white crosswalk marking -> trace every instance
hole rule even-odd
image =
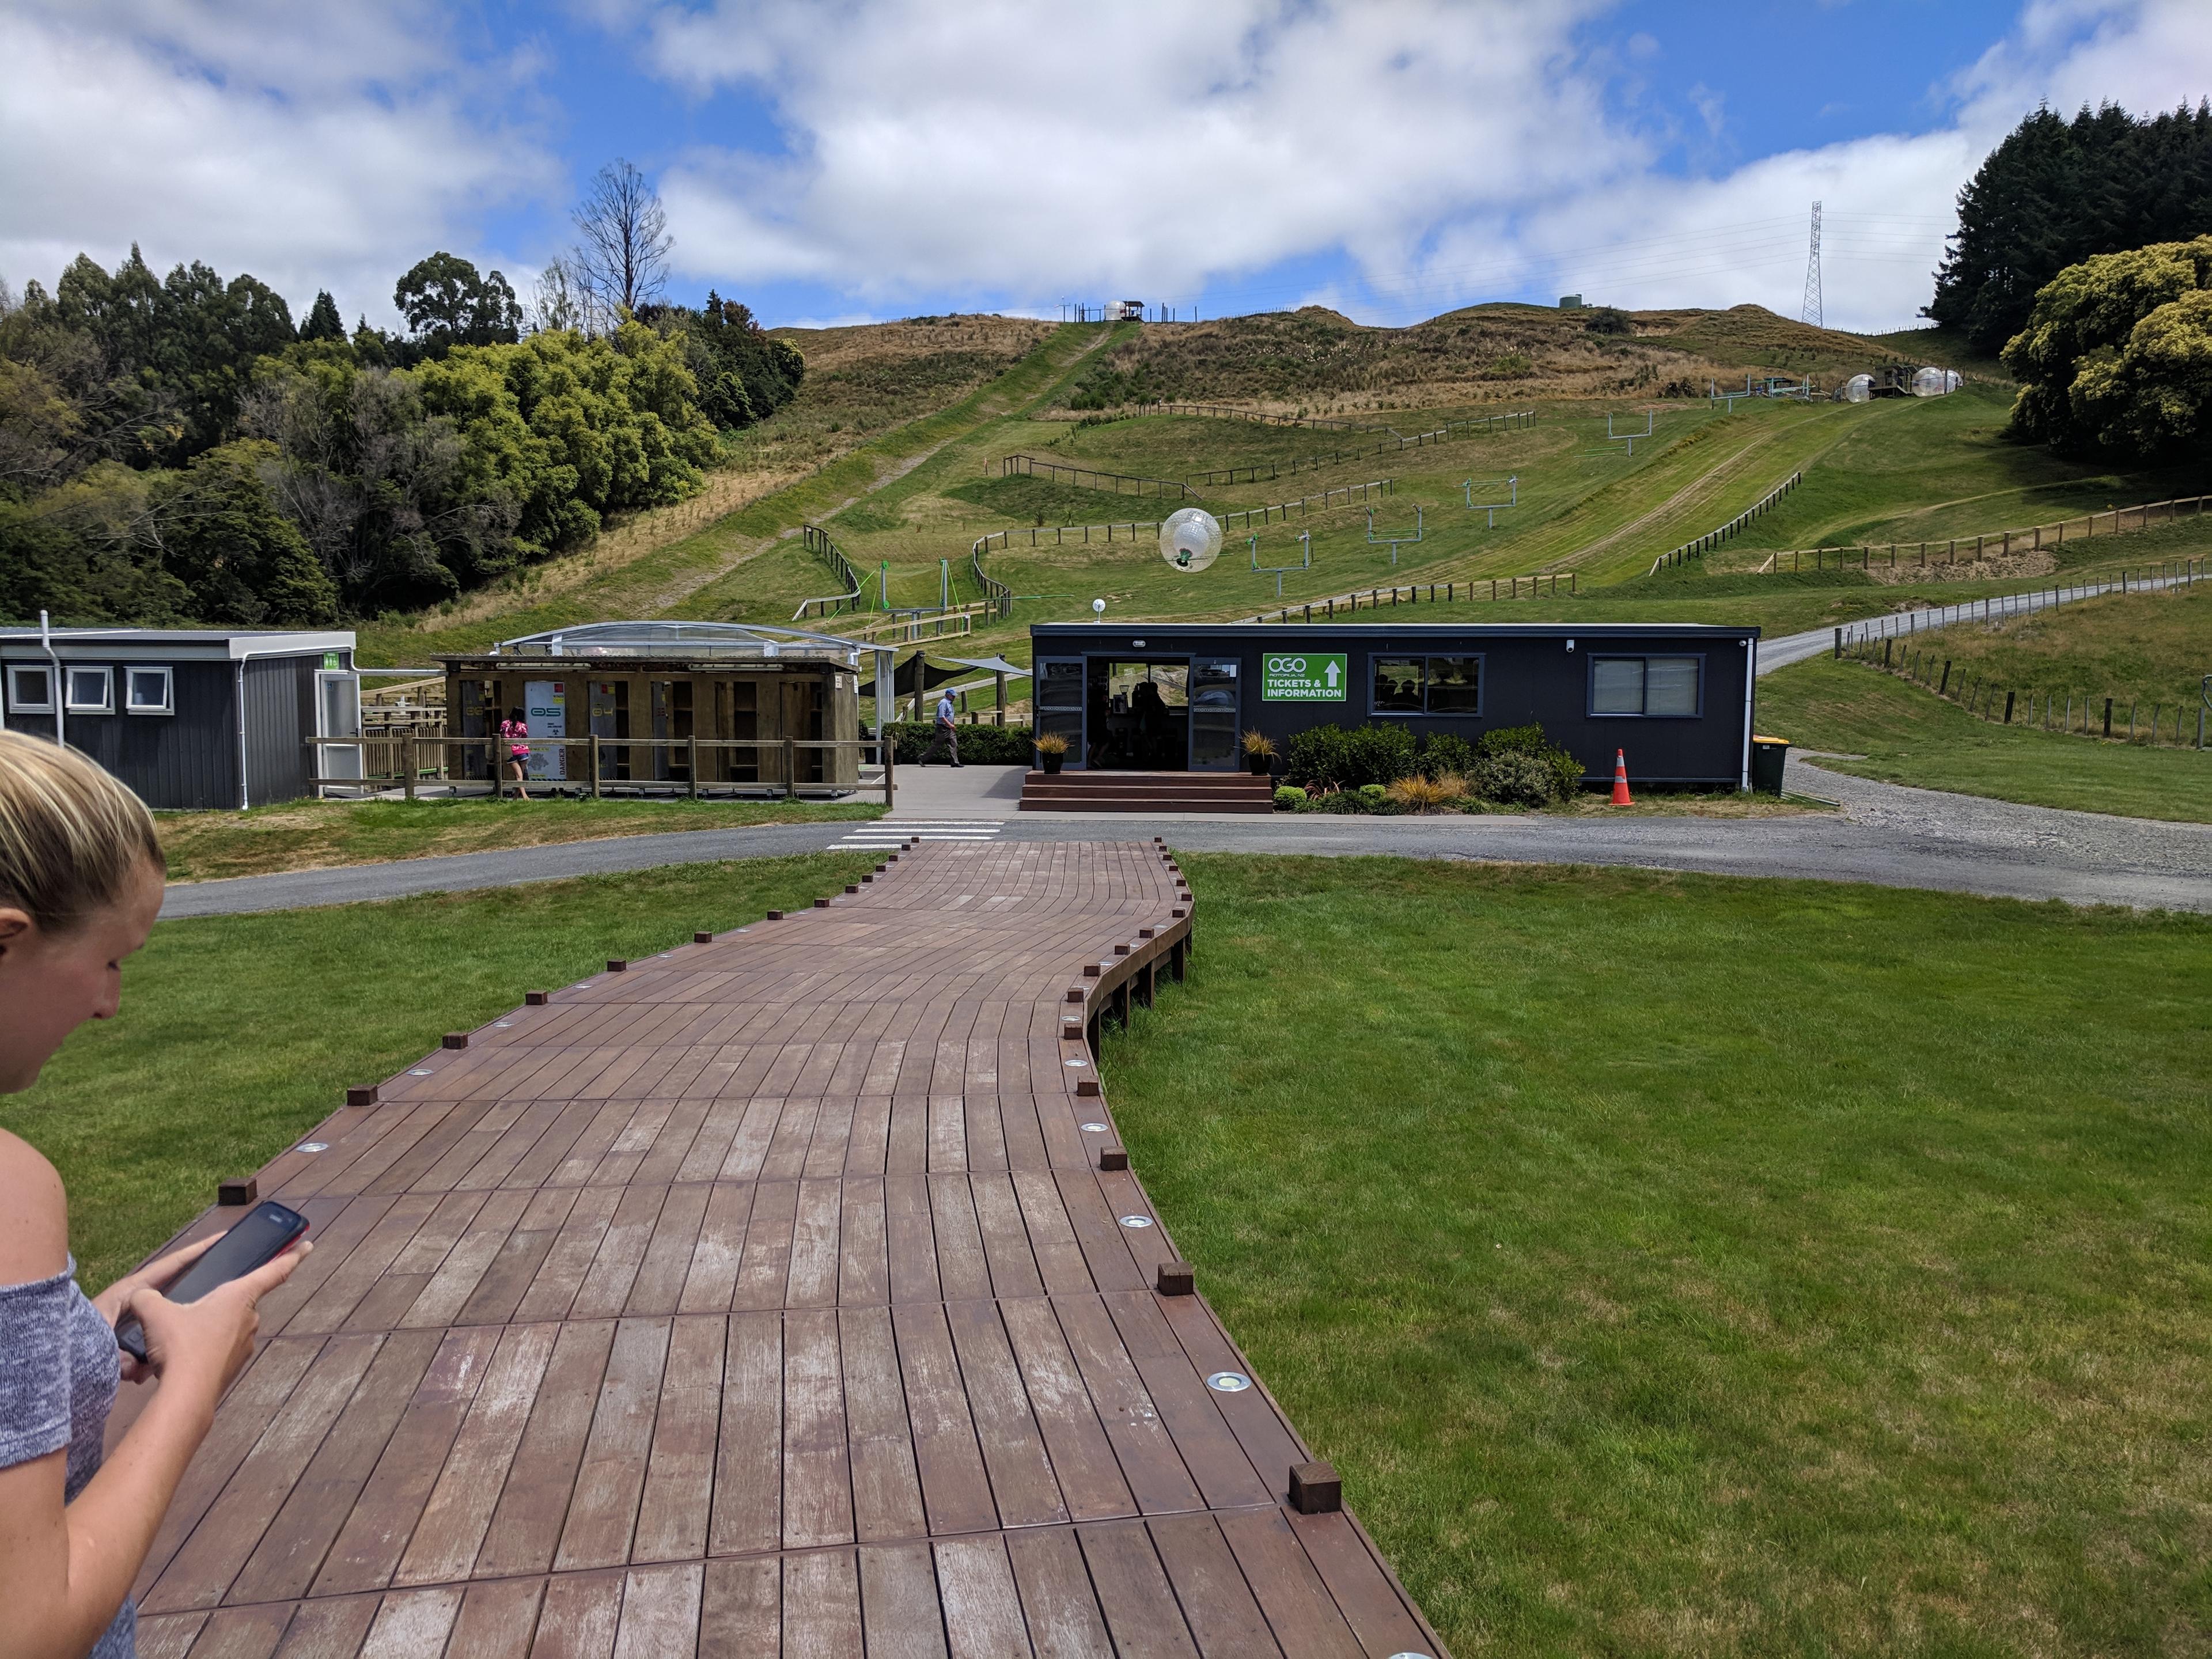
[[[1005,826],[1002,819],[934,819],[888,818],[855,826],[835,846],[839,848],[876,848],[896,846],[907,841],[988,842],[997,836]]]

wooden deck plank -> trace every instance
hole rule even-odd
[[[1152,847],[1012,843],[909,853],[857,895],[592,976],[489,1023],[380,1085],[378,1104],[343,1108],[260,1173],[312,1216],[319,1253],[264,1310],[266,1336],[187,1473],[142,1577],[142,1651],[185,1659],[349,1659],[403,1653],[454,1659],[793,1659],[799,1655],[1324,1659],[1442,1650],[1349,1515],[1293,1516],[1281,1491],[1304,1443],[1264,1389],[1215,1392],[1205,1375],[1247,1366],[1203,1300],[1158,1295],[1151,1274],[1174,1246],[1134,1175],[1095,1168],[1097,1147],[1117,1143],[1087,1045],[1065,1042],[1062,1018],[1088,1018],[1111,986],[1189,936],[1173,876]]]

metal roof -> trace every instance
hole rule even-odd
[[[491,656],[617,658],[722,657],[775,659],[787,655],[803,659],[836,657],[856,667],[860,652],[889,653],[896,648],[826,634],[764,625],[675,620],[640,620],[588,623],[536,633],[499,641],[486,653],[452,653],[453,657]]]

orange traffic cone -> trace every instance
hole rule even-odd
[[[1617,805],[1631,805],[1634,804],[1630,793],[1625,760],[1625,751],[1617,749],[1615,771],[1611,804]]]

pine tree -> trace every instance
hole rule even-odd
[[[319,290],[314,302],[299,331],[299,337],[302,341],[343,340],[346,334],[340,314],[332,295],[326,290]]]

